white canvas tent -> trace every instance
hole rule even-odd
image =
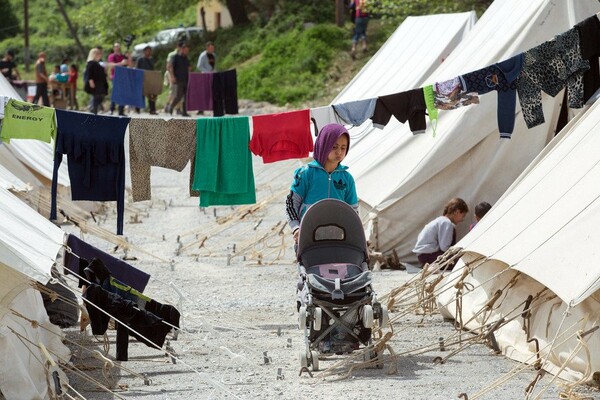
[[[464,263],[482,256],[487,260],[475,269],[467,280],[477,288],[479,282],[488,282],[484,286],[463,296],[463,319],[470,319],[493,293],[519,272],[517,283],[500,306],[494,310],[492,320],[507,316],[510,310],[527,296],[546,288],[558,297],[533,310],[529,337],[537,338],[547,362],[544,368],[571,381],[591,379],[591,374],[600,370],[600,330],[584,338],[589,353],[577,348],[579,343],[573,333],[578,330],[585,332],[597,325],[600,318],[600,269],[598,262],[600,235],[597,228],[600,223],[600,155],[598,151],[600,147],[600,103],[596,102],[585,114],[567,126],[533,162],[526,171],[470,234],[456,245],[465,249]],[[532,362],[534,349],[522,327],[522,320],[518,319],[497,332],[497,339],[504,353],[517,360]],[[454,317],[454,290],[438,296],[438,301],[450,316]],[[571,335],[570,340],[549,350],[556,335],[561,335],[559,342]],[[447,278],[450,285],[461,273],[460,268]],[[482,321],[476,317],[469,328],[477,329]]]
[[[52,144],[45,143],[37,140],[26,140],[21,139],[17,140],[13,140],[8,144],[1,144],[5,149],[26,166],[40,178],[46,180],[45,184],[49,185],[52,179],[54,154]],[[0,95],[7,96],[20,100],[22,99],[15,89],[9,83],[4,76],[0,76]],[[58,180],[59,185],[68,187],[70,184],[66,163],[64,161],[59,169]],[[17,172],[10,170],[15,174]]]
[[[5,167],[0,162],[0,187],[5,189],[19,192],[31,190],[32,186],[24,182],[19,178],[13,174]]]
[[[385,93],[391,93],[418,87],[451,53],[473,27],[477,19],[475,11],[465,13],[447,14],[407,17],[377,52],[361,70],[336,97],[331,103],[334,104],[363,99],[373,98]]]
[[[0,144],[0,165],[7,169],[10,173],[21,181],[33,187],[40,187],[44,184],[22,163],[14,156],[6,146]]]
[[[474,11],[463,13],[430,15],[426,16],[407,17],[385,43],[353,79],[336,97],[330,104],[334,104],[377,97],[382,94],[397,92],[419,87],[432,72],[439,67],[473,27],[477,19]],[[360,126],[350,128],[352,153],[355,154],[363,148],[369,148],[369,145],[358,147],[358,142],[363,140],[368,141],[377,140],[377,135],[364,136],[373,130],[370,119]]]
[[[518,105],[516,111],[516,123],[512,140],[500,139],[496,119],[496,93],[480,96],[481,104],[445,112],[441,110],[435,138],[429,125],[426,134],[413,136],[408,126],[400,123],[393,118],[383,131],[372,130],[365,139],[352,148],[345,160],[356,180],[362,215],[369,217],[370,239],[382,252],[397,250],[401,260],[409,262],[417,260],[412,250],[419,232],[426,223],[441,214],[443,206],[451,197],[463,197],[471,206],[483,200],[494,203],[533,159],[553,137],[562,99],[562,93],[555,98],[544,95],[543,102],[546,124],[527,130]],[[504,0],[494,2],[460,44],[428,79],[427,84],[440,81],[496,63],[535,46],[570,28],[579,21],[600,11],[600,4],[594,0],[573,0],[557,2],[546,0]],[[459,226],[459,237],[464,236],[468,223]]]
[[[68,360],[69,350],[61,343],[61,332],[58,327],[50,323],[39,292],[31,288],[31,283],[35,281],[45,284],[51,279],[50,271],[63,244],[64,232],[21,201],[4,188],[0,188],[0,219],[2,226],[0,230],[0,273],[2,277],[0,281],[0,353],[11,354],[10,358],[4,357],[0,365],[0,390],[6,398],[48,398],[48,389],[45,370],[42,363],[46,361],[37,346],[20,337],[19,334],[36,344],[43,343],[50,352]],[[31,323],[13,313],[15,310],[30,319],[38,321],[41,326],[34,327]]]

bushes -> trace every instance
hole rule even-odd
[[[287,103],[298,104],[309,100],[318,94],[324,88],[324,74],[329,68],[333,58],[337,51],[346,47],[348,38],[345,31],[333,25],[317,25],[307,29],[296,29],[280,35],[276,38],[268,42],[259,58],[255,62],[249,63],[238,68],[238,93],[240,97],[283,105]]]
[[[33,64],[37,58],[37,54],[42,51],[46,52],[48,65],[60,63],[62,59],[66,57],[79,63],[85,63],[85,56],[80,56],[75,45],[71,39],[42,36],[30,37],[30,44],[29,48],[30,60]],[[2,41],[2,51],[6,49],[12,49],[15,51],[18,65],[24,63],[23,37],[19,36]]]
[[[240,98],[271,102],[281,105],[289,103],[296,105],[312,100],[324,92],[328,74],[339,51],[348,49],[350,45],[350,36],[347,30],[334,26],[334,2],[318,0],[272,1],[273,7],[264,17],[254,19],[254,23],[210,32],[203,38],[195,38],[190,41],[190,61],[194,66],[206,40],[215,41],[218,70],[236,68],[238,72],[238,93]],[[35,23],[32,32],[30,47],[31,62],[33,63],[39,51],[46,51],[49,65],[59,63],[65,55],[83,67],[85,63],[85,57],[77,57],[75,46],[52,0],[40,0],[31,7],[30,14]],[[87,13],[94,3],[81,0],[69,0],[66,4],[86,49],[101,43],[107,51],[113,41],[120,35],[107,29],[99,33],[99,17]],[[195,4],[166,21],[165,16],[158,16],[146,25],[126,26],[126,32],[154,32],[149,28],[158,25],[165,27],[181,22],[187,24],[195,18]],[[18,63],[23,64],[23,37],[15,37],[0,43],[0,50],[11,48],[17,50]],[[166,54],[172,49],[164,49],[153,53],[156,69],[165,70]],[[141,42],[147,38],[140,35],[137,41]],[[19,0],[9,0],[16,4]]]

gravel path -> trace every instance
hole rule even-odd
[[[131,243],[168,262],[132,250],[126,255],[138,258],[130,263],[153,275],[145,293],[161,302],[178,305],[178,296],[170,284],[174,284],[185,296],[182,305],[184,332],[167,344],[179,357],[174,365],[163,351],[150,348],[131,339],[129,348],[130,360],[122,364],[134,373],[113,367],[112,372],[117,395],[127,399],[159,400],[225,398],[260,399],[438,399],[456,399],[460,393],[467,393],[469,398],[521,365],[502,356],[495,355],[484,345],[474,345],[459,353],[443,364],[433,364],[434,357],[448,355],[456,346],[420,354],[402,354],[425,345],[437,344],[440,337],[447,338],[454,333],[451,322],[442,320],[439,314],[425,317],[409,313],[394,324],[395,334],[389,343],[398,356],[393,358],[386,352],[384,369],[355,369],[347,379],[337,375],[321,378],[299,373],[298,351],[304,349],[303,335],[296,327],[295,296],[296,268],[293,262],[291,236],[287,228],[279,235],[284,218],[284,195],[289,185],[293,169],[302,163],[296,160],[264,165],[259,158],[254,163],[259,202],[274,196],[274,200],[238,221],[223,222],[227,216],[240,215],[239,208],[221,207],[202,209],[198,207],[198,200],[187,196],[188,168],[181,173],[159,168],[152,169],[152,200],[128,205],[125,217],[125,235]],[[528,366],[524,371],[480,398],[489,399],[525,399],[525,389],[535,377],[535,371]],[[384,270],[374,273],[374,289],[381,296],[415,276],[405,271]],[[77,356],[72,361],[77,366],[85,366],[86,373],[105,383],[99,362],[71,344]],[[88,399],[120,398],[94,388],[92,384],[70,373],[71,384]],[[67,337],[92,349],[102,349],[101,338],[90,337],[89,328],[85,337],[76,329],[67,330]],[[110,204],[101,226],[110,231],[116,228],[115,206]],[[90,235],[83,235],[86,240],[111,253],[114,246]],[[558,399],[558,389],[554,382],[539,399]],[[322,370],[347,356],[336,356],[320,360]],[[115,331],[109,331],[109,357],[115,357]],[[550,381],[545,377],[537,387],[536,394]],[[145,374],[152,384],[148,385],[137,374]],[[65,225],[66,230],[79,234],[77,229]],[[244,251],[246,244],[261,243]],[[589,392],[590,398],[600,398],[597,393]],[[122,249],[117,249],[116,256],[124,256]],[[202,249],[197,245],[207,236]],[[269,362],[265,364],[265,351]]]

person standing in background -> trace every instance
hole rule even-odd
[[[68,64],[69,60],[66,56],[65,59],[64,57],[60,66],[60,73],[63,73],[68,74],[69,72],[69,66]]]
[[[35,66],[35,72],[36,92],[32,103],[37,104],[41,96],[43,105],[49,107],[50,103],[48,95],[48,83],[49,79],[47,73],[45,65],[46,54],[44,52],[40,52],[37,60]]]
[[[188,117],[189,115],[186,109],[186,100],[188,77],[191,68],[188,56],[189,52],[189,48],[187,44],[183,43],[178,53],[173,58],[169,66],[169,71],[171,82],[171,84],[176,84],[177,90],[176,95],[172,102],[167,105],[166,112],[172,114],[173,110],[183,99],[182,116]]]
[[[108,57],[107,61],[111,64],[122,65],[127,66],[127,57],[121,53],[121,48],[120,43],[116,42],[113,46],[113,51]],[[118,105],[118,115],[122,116],[126,114],[124,114],[124,105]],[[115,103],[111,101],[110,110],[110,114],[112,115],[115,109]],[[114,77],[115,72],[113,67],[111,67],[110,76],[110,80],[112,81]]]
[[[85,73],[84,71],[85,81],[84,89],[91,97],[89,107],[89,111],[94,114],[97,114],[104,98],[108,93],[108,85],[105,68],[100,63],[102,56],[102,49],[94,48],[89,52]]]
[[[69,105],[71,110],[78,110],[79,108],[77,97],[77,88],[78,72],[78,68],[76,64],[72,64],[70,67],[68,80],[69,86]]]
[[[216,56],[214,52],[215,48],[214,43],[210,41],[206,43],[206,49],[200,55],[198,59],[197,66],[197,70],[201,72],[206,73],[214,72],[216,68]]]
[[[366,9],[367,0],[356,0],[351,3],[350,8],[351,10],[354,9],[355,20],[354,21],[355,25],[354,34],[352,39],[352,43],[351,56],[353,60],[355,58],[357,43],[362,40],[362,49],[365,54],[368,50],[367,41],[367,37],[366,32],[369,19],[369,15]]]
[[[144,70],[154,70],[154,61],[152,58],[152,49],[150,46],[146,46],[143,50],[144,55],[138,59],[136,64],[136,68]],[[157,114],[156,109],[156,103],[157,95],[148,95],[147,98],[148,98],[149,112],[152,116]],[[139,112],[139,108],[135,110]]]
[[[166,65],[165,80],[165,85],[169,84],[169,95],[164,111],[169,112],[168,108],[175,98],[177,94],[177,84],[171,77],[172,62],[174,57],[178,54],[184,42],[180,41],[177,44],[175,49],[167,55]],[[171,113],[174,110],[170,110]]]
[[[15,80],[20,80],[20,75],[17,69],[17,67],[14,61],[15,55],[14,51],[10,50],[7,50],[2,60],[0,60],[0,71],[9,82]]]

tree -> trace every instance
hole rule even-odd
[[[443,13],[463,12],[475,10],[480,16],[494,0],[375,0],[369,2],[369,10],[371,14],[380,16],[385,19],[391,19],[395,24],[409,16]]]
[[[80,54],[82,58],[86,57],[85,51],[75,28],[71,22],[65,9],[61,1],[60,0],[56,0],[58,8],[66,23],[72,36],[76,43]]]
[[[76,18],[81,28],[88,33],[96,33],[99,38],[106,41],[121,40],[130,34],[141,35],[163,28],[162,24],[167,19],[174,16],[191,5],[197,4],[197,0],[104,0],[100,1],[91,1],[85,6],[81,8]]]
[[[229,12],[231,16],[232,20],[234,26],[238,26],[247,24],[250,22],[248,16],[247,12],[245,7],[244,0],[226,0],[226,5]]]
[[[2,17],[0,17],[0,41],[8,38],[13,37],[20,32],[20,22],[13,10],[9,0],[0,0],[0,10],[2,10]]]

